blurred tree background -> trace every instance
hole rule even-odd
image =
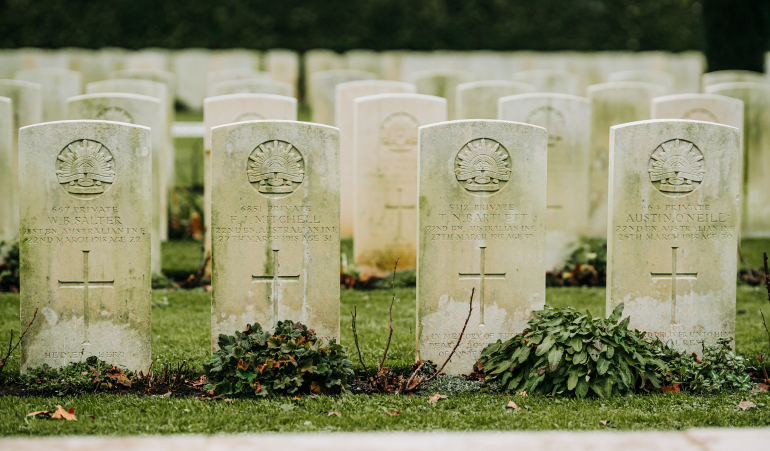
[[[669,51],[700,50],[707,53],[710,69],[741,69],[762,70],[762,54],[768,47],[769,0],[547,0],[525,1],[503,0],[162,0],[0,0],[0,47],[83,48],[119,47],[134,49],[149,47],[178,48],[284,48],[300,51],[316,48],[327,48],[338,51],[360,48],[379,50],[405,49],[418,50],[569,50],[586,51],[609,50],[664,50]]]

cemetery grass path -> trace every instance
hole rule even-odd
[[[437,430],[583,430],[615,428],[619,430],[673,430],[700,427],[770,427],[770,394],[727,393],[718,395],[660,394],[599,399],[551,399],[539,396],[509,396],[484,393],[448,394],[449,398],[430,405],[426,396],[413,397],[374,395],[304,397],[297,401],[286,398],[267,400],[202,401],[195,398],[166,398],[111,395],[90,395],[47,398],[0,396],[0,436],[187,434],[278,432]],[[208,359],[209,293],[202,290],[155,290],[153,294],[153,360],[158,363],[175,363],[186,359],[198,368]],[[379,356],[387,335],[387,309],[391,294],[385,290],[342,290],[342,344],[352,345],[348,311],[358,305],[358,325],[364,358],[372,365]],[[764,339],[758,317],[758,308],[770,312],[763,289],[742,286],[738,288],[737,351],[754,362]],[[409,343],[409,327],[414,321],[414,289],[398,289],[394,311],[394,337],[387,364],[405,372],[413,360],[413,351]],[[604,289],[548,288],[547,293],[548,304],[556,306],[574,305],[595,315],[604,315]],[[1,294],[0,299],[0,338],[5,341],[10,328],[18,329],[19,295]],[[71,422],[25,418],[26,413],[54,409],[57,404],[75,409],[79,421]],[[736,406],[742,400],[751,400],[760,407],[741,412]],[[19,366],[18,352],[6,371],[17,374]],[[504,407],[512,399],[523,409],[517,412]],[[339,412],[341,417],[329,416],[328,412]],[[599,422],[610,420],[606,427]]]

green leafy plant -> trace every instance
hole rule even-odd
[[[754,385],[748,372],[744,359],[733,352],[730,345],[732,338],[718,338],[717,343],[703,347],[702,359],[698,359],[694,353],[688,356],[681,352],[669,348],[665,349],[669,363],[670,371],[664,375],[663,380],[666,387],[670,387],[670,391],[690,391],[696,393],[712,393],[727,390],[740,390],[747,391],[752,389]]]
[[[578,397],[585,397],[590,390],[601,397],[634,392],[652,387],[658,388],[662,385],[658,375],[667,372],[668,368],[662,357],[660,340],[648,340],[643,332],[628,330],[629,318],[620,321],[624,304],[620,304],[607,319],[591,317],[590,312],[580,313],[570,307],[558,309],[546,306],[544,310],[536,312],[524,331],[505,342],[499,340],[484,348],[476,369],[487,374],[487,381],[500,381],[503,390],[507,392],[524,391],[531,393],[558,395],[572,394]]]
[[[81,362],[74,362],[59,368],[53,368],[45,364],[43,366],[31,369],[19,378],[27,394],[59,396],[88,393],[100,390],[116,389],[121,387],[130,388],[135,377],[133,374],[113,365],[100,360],[96,357],[92,356]]]
[[[264,331],[259,323],[249,327],[243,332],[236,332],[234,336],[220,334],[218,342],[220,349],[213,354],[210,363],[203,365],[209,382],[205,388],[214,391],[217,395],[238,396],[258,396],[263,397],[303,393],[336,393],[349,390],[348,377],[353,376],[351,361],[347,359],[346,348],[336,343],[336,338],[326,345],[317,337],[314,331],[301,324],[288,321],[279,321],[274,332]]]

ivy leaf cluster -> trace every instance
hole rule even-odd
[[[590,312],[580,313],[571,307],[556,309],[546,306],[544,310],[534,312],[534,317],[523,332],[504,342],[500,340],[484,348],[476,369],[486,374],[486,381],[499,381],[506,392],[525,391],[530,394],[573,395],[582,398],[592,392],[601,397],[635,392],[652,387],[658,388],[662,385],[659,375],[668,372],[668,366],[662,358],[660,340],[647,339],[642,331],[628,330],[629,318],[621,320],[624,304],[619,304],[608,318],[592,318]]]
[[[243,332],[236,332],[234,336],[221,334],[218,340],[219,348],[204,367],[209,382],[205,388],[223,396],[264,397],[305,393],[336,393],[349,390],[347,379],[354,374],[351,368],[351,361],[347,359],[347,350],[333,339],[327,344],[303,324],[289,321],[279,321],[274,331],[265,331],[259,323],[249,327]]]

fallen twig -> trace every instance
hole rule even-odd
[[[367,380],[370,378],[368,370],[363,360],[359,344],[356,325],[357,309],[356,305],[354,305],[354,310],[351,314],[352,320],[352,326],[351,328],[353,332],[355,344],[358,352],[359,360],[363,367],[366,373]]]
[[[11,329],[11,336],[9,342],[8,351],[0,362],[0,380],[2,380],[1,376],[7,362],[11,355],[16,349],[19,345],[34,321],[38,312],[37,307],[32,318],[29,323],[25,329],[19,337],[15,345],[12,345],[13,341],[13,329]]]
[[[393,333],[392,322],[392,311],[395,299],[396,294],[395,289],[395,279],[397,264],[399,259],[397,258],[394,265],[392,281],[392,298],[390,307],[389,312],[390,323],[389,324],[389,333],[388,338],[384,352],[381,360],[377,368],[378,373],[382,370],[389,348],[391,341]]]

